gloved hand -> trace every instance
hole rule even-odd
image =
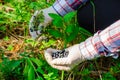
[[[86,60],[85,56],[82,55],[79,48],[79,44],[77,44],[73,46],[61,51],[61,50],[52,49],[50,48],[46,50],[45,49],[45,54],[44,55],[46,60],[52,67],[60,70],[64,70],[68,71],[72,69],[77,65],[82,62]]]
[[[51,24],[52,18],[49,18],[51,17],[47,14],[52,13],[57,14],[55,10],[54,10],[52,6],[49,6],[51,7],[41,10],[39,10],[35,11],[35,12],[31,18],[29,25],[30,36],[31,34],[32,38],[36,39],[34,38],[37,38],[41,33],[42,29],[48,25],[49,25],[50,22]]]

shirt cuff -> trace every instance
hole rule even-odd
[[[86,41],[85,41],[79,44],[81,45],[79,45],[80,51],[83,57],[87,60],[93,59],[93,58],[101,56],[98,54],[98,53],[97,49],[94,44],[95,44],[93,40],[93,37],[88,38]]]
[[[99,34],[101,41],[102,43],[103,41],[103,46],[104,44],[107,49],[108,49],[109,53],[105,54],[106,58],[108,56],[112,56],[114,58],[118,58],[119,55],[117,54],[120,53],[120,20],[119,20],[117,21],[108,27]]]
[[[85,41],[81,43],[80,43],[79,47],[81,52],[84,58],[85,57],[87,59],[92,59],[96,57],[103,56],[107,56],[105,57],[112,56],[114,58],[118,58],[118,54],[120,51],[120,20],[118,20],[118,21],[108,27],[104,30],[103,31],[99,31],[93,36],[89,38]]]
[[[68,13],[78,9],[81,5],[85,4],[88,0],[56,0],[56,2],[52,5],[54,6],[52,6],[59,15],[63,16]]]

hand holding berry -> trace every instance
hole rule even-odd
[[[79,44],[77,44],[73,46],[61,51],[62,50],[58,50],[52,49],[50,48],[45,51],[45,57],[47,61],[51,66],[60,70],[66,70],[66,71],[70,70],[83,61],[85,61],[84,55],[83,57],[79,49]]]
[[[35,39],[36,38],[41,34],[43,28],[47,26],[51,23],[52,19],[48,14],[51,13],[57,14],[55,10],[54,10],[52,6],[50,6],[50,7],[42,10],[38,10],[34,12],[34,13],[30,20],[29,27],[30,35],[33,36],[31,37]]]

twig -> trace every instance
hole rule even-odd
[[[10,33],[8,34],[12,36],[16,39],[19,40],[19,38],[15,35],[10,32],[11,31],[7,31],[7,33]]]

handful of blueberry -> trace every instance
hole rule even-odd
[[[53,59],[57,58],[61,58],[69,56],[68,55],[69,51],[63,50],[59,51],[57,51],[53,53],[52,52],[52,57]]]

